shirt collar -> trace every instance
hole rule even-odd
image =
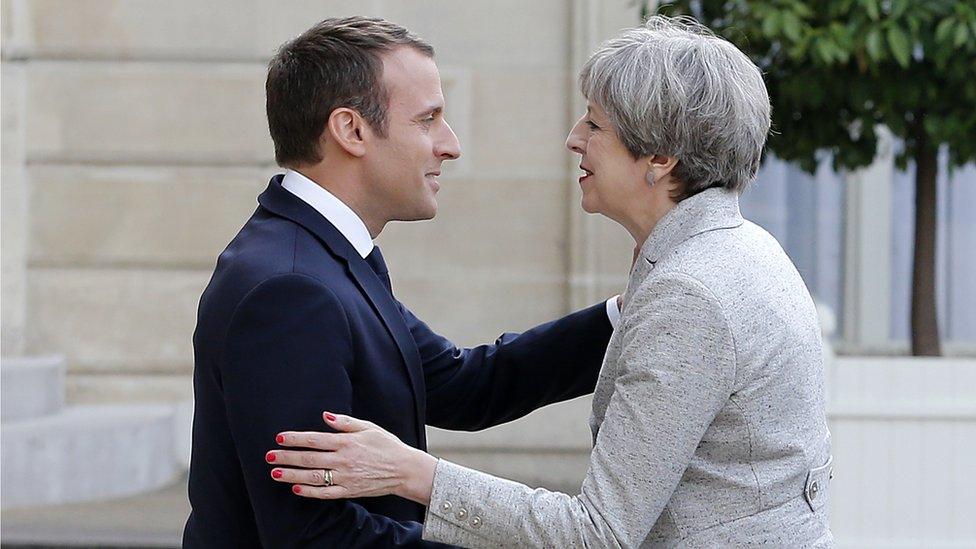
[[[314,208],[344,236],[356,250],[363,259],[372,251],[374,244],[366,226],[357,214],[337,197],[313,181],[296,171],[292,170],[287,170],[282,181],[281,186]]]

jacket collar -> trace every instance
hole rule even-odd
[[[642,247],[641,256],[652,265],[671,252],[685,241],[699,234],[713,230],[734,228],[742,225],[744,221],[739,210],[738,193],[719,188],[710,188],[680,202],[659,221]]]
[[[282,187],[283,174],[279,174],[272,177],[266,190],[258,197],[258,201],[261,206],[273,213],[297,223],[313,234],[329,248],[332,252],[341,257],[348,263],[355,259],[363,259],[346,237],[319,212],[313,207]]]

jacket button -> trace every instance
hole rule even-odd
[[[480,517],[476,516],[471,520],[471,526],[474,528],[480,528],[482,521]]]
[[[810,487],[810,499],[815,499],[819,490],[819,487],[817,482],[813,482]]]
[[[449,501],[445,501],[441,506],[442,511],[446,513],[450,511],[452,507],[452,505]]]
[[[456,515],[459,520],[463,520],[467,515],[468,514],[467,510],[462,507],[458,511]]]

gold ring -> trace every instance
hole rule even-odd
[[[329,487],[333,485],[333,470],[329,469],[323,469],[324,487]]]

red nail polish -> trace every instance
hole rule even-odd
[[[292,489],[292,491],[296,494],[301,494],[302,488],[301,490],[301,486],[297,485],[294,485]]]
[[[337,419],[335,415],[327,412],[325,415],[326,419],[330,421],[336,421],[336,419]]]
[[[283,472],[281,470],[275,469],[272,471],[272,475],[274,479],[279,479],[283,476]]]
[[[274,462],[276,459],[276,455],[272,452],[268,452],[266,455],[266,461],[270,462]]]
[[[285,439],[283,435],[280,434],[276,436],[276,441],[278,444],[282,444],[283,443]]]

